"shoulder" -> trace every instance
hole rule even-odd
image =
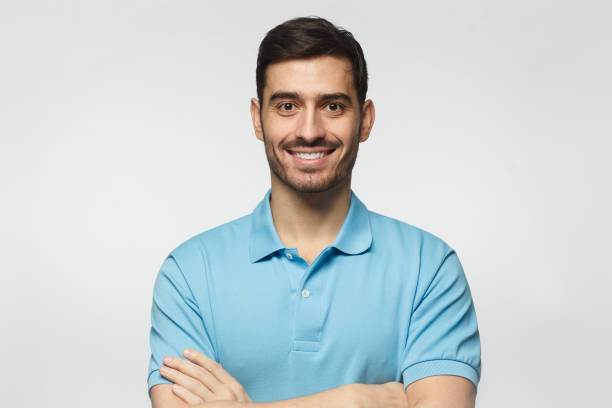
[[[403,221],[368,210],[372,232],[373,242],[377,242],[396,251],[398,250],[410,253],[418,253],[420,258],[429,258],[433,261],[436,259],[440,260],[444,258],[454,251],[447,242],[430,232]]]
[[[235,248],[236,246],[248,241],[247,237],[250,231],[250,215],[246,215],[199,233],[187,239],[178,245],[169,253],[168,258],[172,258],[184,272],[187,270],[193,270],[200,271],[206,263],[210,253],[217,252],[223,248]]]
[[[250,215],[246,215],[241,217],[204,231],[197,234],[189,238],[181,243],[171,251],[170,255],[182,257],[188,256],[197,251],[220,242],[225,242],[242,237],[244,234],[248,234],[250,230]]]

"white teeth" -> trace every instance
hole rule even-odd
[[[293,153],[293,155],[299,158],[304,159],[316,159],[321,158],[325,156],[325,152],[319,152],[317,153]]]

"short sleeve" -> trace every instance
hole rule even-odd
[[[455,252],[449,249],[439,267],[429,276],[425,273],[418,279],[421,290],[417,289],[401,368],[404,387],[422,378],[437,375],[453,375],[467,378],[477,387],[480,378],[481,366],[481,356],[480,341],[475,311],[469,287],[459,260]]]
[[[157,384],[172,383],[160,375],[159,368],[163,363],[162,359],[166,356],[182,356],[183,348],[191,348],[199,351],[212,359],[216,359],[210,335],[189,282],[174,257],[170,255],[164,262],[155,281],[151,314],[151,322],[150,339],[151,355],[148,373],[148,389]]]

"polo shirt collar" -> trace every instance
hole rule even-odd
[[[251,225],[249,251],[250,262],[253,263],[276,251],[285,248],[278,235],[274,225],[270,205],[270,201],[271,189],[268,189],[263,200],[258,205],[251,214]]]
[[[361,253],[371,248],[372,236],[368,210],[352,191],[349,210],[342,226],[332,246],[345,253],[352,255]],[[275,252],[285,248],[274,226],[270,204],[271,189],[268,189],[263,200],[258,205],[251,214],[251,227],[249,247],[250,262],[254,263]]]

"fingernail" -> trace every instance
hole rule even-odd
[[[172,362],[172,358],[168,356],[167,356],[163,358],[163,362],[166,364],[168,364]]]
[[[183,354],[185,355],[189,355],[191,354],[191,350],[187,349],[184,349]]]
[[[165,367],[163,366],[159,368],[160,373],[162,374],[166,374],[168,373],[168,369]]]

